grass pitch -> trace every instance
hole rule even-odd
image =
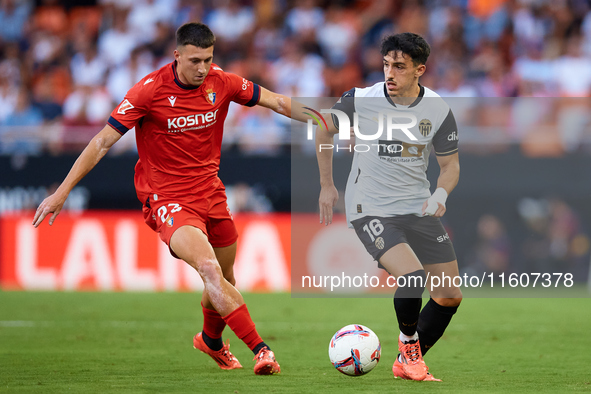
[[[245,298],[260,333],[275,352],[283,372],[275,376],[254,376],[252,354],[227,328],[223,338],[230,338],[233,351],[245,368],[241,370],[223,371],[207,356],[193,349],[191,338],[201,328],[200,295],[184,293],[88,293],[0,292],[0,392],[83,393],[115,392],[120,393],[349,393],[419,392],[423,393],[522,392],[550,392],[591,391],[591,299],[465,299],[446,334],[426,357],[431,372],[444,382],[418,382],[395,380],[390,369],[397,353],[397,329],[391,299],[293,299],[287,294],[246,294]],[[327,352],[329,340],[336,330],[349,323],[362,323],[375,331],[382,343],[382,360],[372,372],[362,377],[348,377],[337,372],[329,362]]]

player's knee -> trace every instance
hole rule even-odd
[[[426,285],[426,276],[425,271],[421,269],[401,276],[397,278],[398,288],[395,293],[395,298],[421,298],[421,297]]]
[[[434,301],[438,304],[445,307],[455,307],[459,306],[462,301],[463,298],[460,291],[460,293],[459,297],[445,298],[433,298]]]
[[[204,282],[216,282],[220,280],[222,275],[220,267],[217,260],[209,258],[204,258],[196,261],[195,266],[196,269],[201,276]]]

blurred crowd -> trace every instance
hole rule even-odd
[[[495,279],[502,273],[571,273],[577,281],[587,281],[589,274],[589,254],[591,247],[591,242],[580,216],[572,206],[560,198],[522,198],[517,205],[518,218],[509,221],[514,228],[508,228],[507,221],[492,213],[483,214],[477,221],[475,239],[471,240],[471,246],[461,258],[461,270],[471,275],[494,274]]]
[[[146,74],[170,62],[175,45],[174,34],[177,27],[188,21],[202,21],[208,24],[217,36],[214,61],[226,70],[237,73],[270,89],[294,97],[338,96],[352,87],[370,85],[383,79],[382,62],[378,47],[384,34],[409,31],[424,35],[433,49],[421,82],[446,97],[479,98],[502,97],[587,97],[591,91],[591,0],[204,0],[200,1],[184,0],[0,0],[0,134],[4,134],[0,152],[36,154],[44,150],[55,152],[78,150],[103,126],[110,113],[131,86]],[[225,144],[253,154],[277,154],[289,139],[289,122],[267,110],[251,109],[233,106],[227,122]],[[564,117],[569,129],[575,128],[577,133],[563,136],[562,126],[546,132],[549,141],[562,144],[558,152],[536,152],[542,155],[551,155],[574,149],[588,137],[588,102],[575,99],[575,110],[566,114],[550,111],[557,123]],[[483,130],[469,130],[467,135],[494,141],[499,127],[511,123],[511,111],[530,110],[513,103],[507,108],[497,99],[485,113],[476,115],[485,122]],[[126,151],[134,147],[133,137],[127,137],[114,150]],[[527,135],[502,131],[513,140],[527,139]]]

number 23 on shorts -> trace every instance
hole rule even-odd
[[[157,211],[157,215],[161,221],[162,223],[166,223],[168,225],[172,227],[173,222],[172,224],[173,219],[171,215],[167,214],[169,213],[172,214],[178,212],[182,210],[182,208],[179,204],[175,203],[169,203],[169,204],[159,207]]]

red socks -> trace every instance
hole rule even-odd
[[[203,326],[203,331],[208,337],[213,339],[217,339],[222,337],[222,333],[226,325],[226,323],[219,313],[217,311],[205,308],[201,303],[203,312],[204,319]]]
[[[263,341],[257,332],[254,324],[247,309],[246,304],[245,303],[226,316],[222,318],[225,322],[240,339],[252,350],[253,350]]]

